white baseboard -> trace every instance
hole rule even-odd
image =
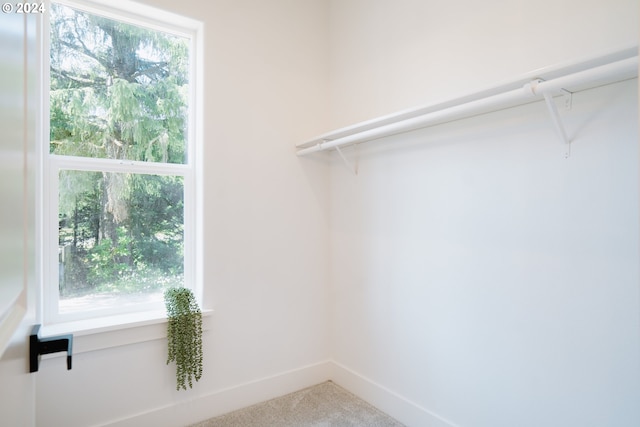
[[[138,427],[143,426],[166,427],[182,427],[277,397],[330,380],[378,408],[409,427],[459,427],[449,421],[337,362],[328,360],[221,390],[189,400],[176,403],[105,424],[102,427]]]
[[[181,402],[108,423],[102,427],[138,427],[143,426],[166,427],[181,427],[195,423],[280,396],[330,380],[331,364],[330,360],[318,363],[217,391],[191,400]]]
[[[453,423],[441,417],[425,408],[382,386],[339,363],[331,361],[331,377],[332,381],[409,427],[458,427]]]

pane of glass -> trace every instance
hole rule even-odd
[[[59,276],[60,314],[150,302],[162,302],[162,293],[166,287],[183,286],[184,260],[184,194],[183,177],[171,176],[61,170],[59,176]]]
[[[50,13],[51,32],[50,69],[50,152],[61,155],[181,164],[186,163],[189,79],[189,39],[78,11],[66,6],[52,3]]]

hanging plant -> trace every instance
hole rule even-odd
[[[176,389],[187,389],[186,384],[193,388],[193,378],[196,382],[201,378],[203,365],[202,338],[202,313],[191,290],[186,288],[170,288],[165,291],[164,296],[168,321],[168,352],[167,363],[176,362],[176,378],[177,382]]]

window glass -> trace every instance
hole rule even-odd
[[[189,39],[95,15],[55,3],[51,5],[50,22],[50,152],[55,154],[126,160],[173,163],[186,163],[187,141],[189,73]]]
[[[89,310],[97,310],[109,307],[161,301],[164,288],[183,286],[184,260],[184,202],[183,177],[121,173],[62,170],[59,175],[59,309],[61,314]]]
[[[52,3],[49,16],[49,106],[48,151],[45,161],[44,203],[45,245],[45,318],[55,322],[163,308],[163,292],[167,287],[185,286],[194,288],[195,218],[195,175],[191,131],[193,114],[191,95],[193,33],[175,31],[174,27],[139,22],[124,11],[120,20],[115,12]]]

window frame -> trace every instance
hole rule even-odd
[[[99,0],[78,2],[73,0],[56,0],[55,3],[130,24],[190,39],[189,92],[186,159],[185,163],[177,164],[57,155],[49,153],[49,131],[50,127],[49,82],[50,35],[48,13],[42,14],[40,60],[42,110],[40,114],[41,130],[39,192],[41,205],[38,209],[41,241],[39,245],[40,294],[39,315],[40,323],[51,329],[73,330],[98,327],[104,329],[150,321],[166,317],[163,307],[143,305],[138,305],[126,310],[116,307],[110,309],[59,314],[58,245],[58,178],[60,170],[70,170],[182,176],[183,180],[184,202],[184,286],[191,289],[201,305],[203,297],[202,274],[202,153],[202,119],[203,91],[202,52],[203,24],[198,21],[148,6],[124,0]],[[51,2],[47,0],[45,4],[46,11],[50,10]]]

